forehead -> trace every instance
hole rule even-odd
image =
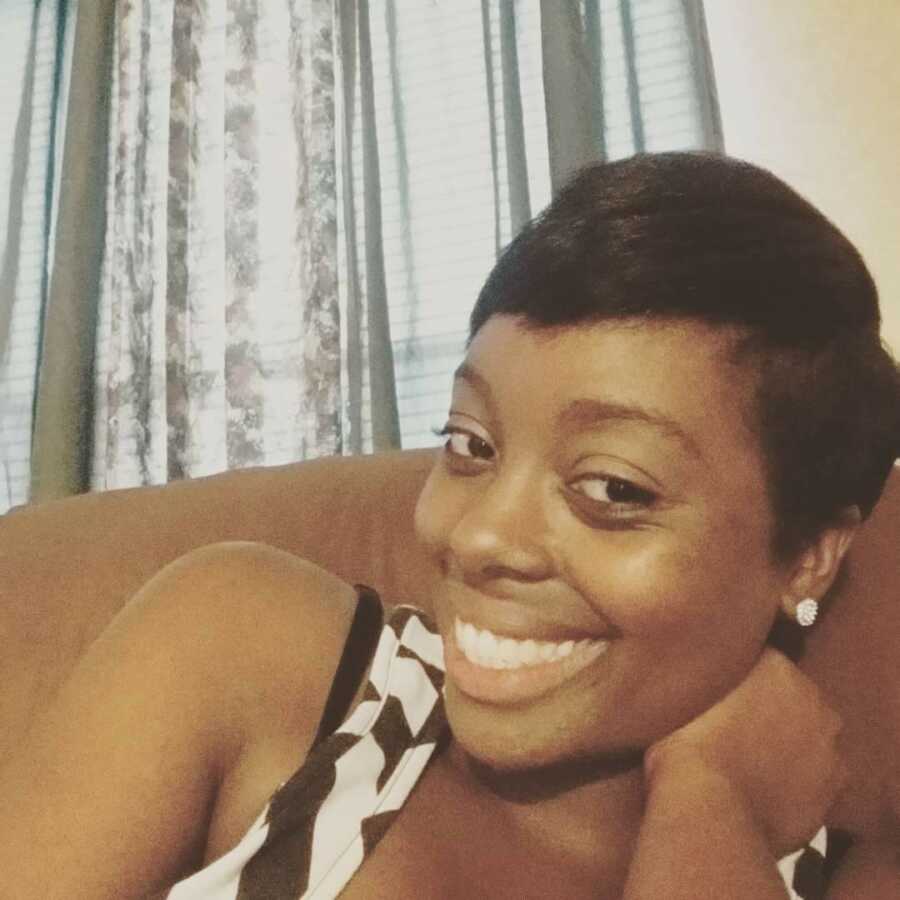
[[[592,419],[603,419],[604,407],[610,411],[609,420],[629,420],[634,428],[643,427],[686,437],[685,443],[708,444],[725,435],[743,443],[750,435],[747,415],[753,387],[751,375],[729,360],[734,338],[728,331],[690,322],[636,322],[632,320],[585,324],[556,329],[533,329],[515,317],[497,316],[488,321],[474,338],[461,371],[461,389],[494,408],[491,412],[509,427],[517,420],[563,428],[574,431]]]

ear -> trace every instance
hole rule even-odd
[[[803,550],[792,566],[790,577],[782,596],[782,609],[791,619],[795,618],[796,607],[803,600],[809,597],[819,601],[834,582],[843,559],[852,542],[861,521],[859,507],[853,506],[844,510],[835,523],[824,528],[812,543]]]

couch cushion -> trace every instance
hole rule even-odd
[[[349,581],[370,583],[390,602],[417,601],[435,575],[413,536],[413,511],[416,498],[433,460],[433,451],[412,451],[359,457],[339,457],[277,467],[243,470],[164,486],[96,493],[21,508],[0,518],[0,686],[0,755],[21,729],[35,705],[43,703],[83,651],[131,595],[161,567],[194,547],[225,540],[258,540],[311,559]]]

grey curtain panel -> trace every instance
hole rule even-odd
[[[345,227],[346,317],[348,412],[348,451],[358,454],[364,450],[365,414],[369,413],[372,450],[378,451],[397,448],[401,445],[384,259],[381,206],[382,200],[377,117],[374,92],[374,69],[371,38],[370,7],[368,0],[346,0],[337,4],[340,25],[339,40],[343,77],[342,162]],[[361,239],[356,217],[360,208],[362,213]],[[361,257],[365,264],[365,289],[362,283]],[[360,121],[357,140],[354,124],[357,114]],[[369,397],[364,397],[364,386],[367,382],[370,387]],[[393,13],[393,4],[387,4],[388,15]]]
[[[50,494],[65,494],[84,485],[84,472],[72,471],[70,464],[84,458],[82,452],[59,451],[63,439],[83,448],[90,421],[83,408],[90,400],[93,312],[102,246],[105,179],[99,168],[105,161],[104,75],[90,71],[95,61],[109,55],[96,45],[105,39],[89,5],[77,40],[85,55],[79,58],[77,75],[72,70],[76,4],[62,0],[9,0],[0,7],[0,136],[10,144],[0,156],[0,413],[0,511],[28,499],[34,457],[32,445],[37,426]],[[72,77],[84,78],[84,87],[75,91],[84,107],[84,119],[65,116]],[[52,363],[39,374],[41,358],[49,358]],[[41,419],[35,415],[38,394],[41,398]],[[102,2],[95,9],[102,16]]]
[[[722,147],[700,0],[457,0],[451,5],[401,0],[44,0],[18,12],[34,44],[23,57],[6,192],[0,198],[7,229],[0,270],[0,477],[0,504],[194,476],[230,468],[428,443],[445,410],[450,373],[460,358],[473,295],[498,252],[580,165],[644,150]],[[36,262],[22,238],[36,224],[42,236]]]
[[[54,248],[42,316],[32,440],[31,499],[35,501],[77,493],[89,483],[89,457],[93,402],[94,348],[106,217],[107,143],[97,138],[106,134],[108,120],[113,0],[95,0],[80,4],[71,63],[61,175],[58,180],[59,200],[53,236]],[[67,14],[67,4],[60,4],[61,18]]]

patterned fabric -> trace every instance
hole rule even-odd
[[[828,834],[824,826],[810,842],[808,846],[782,859],[779,863],[779,869],[788,888],[792,900],[824,900],[827,888],[825,873],[825,856],[828,849]]]
[[[385,623],[375,654],[363,700],[342,727],[322,742],[298,772],[281,787],[239,844],[209,867],[173,887],[167,900],[262,900],[336,897],[383,835],[448,732],[440,695],[443,683],[443,645],[432,624],[410,607],[397,607]]]
[[[341,347],[338,291],[334,25],[333,0],[227,0],[125,0],[116,4],[105,263],[100,293],[91,488],[97,489],[156,483],[230,469],[341,453]]]
[[[342,726],[318,745],[291,779],[281,786],[239,844],[208,867],[173,887],[166,900],[329,900],[337,896],[384,835],[429,762],[450,736],[441,699],[444,678],[442,642],[433,623],[421,612],[404,605],[395,609],[382,629],[362,701]],[[823,827],[808,847],[783,859],[778,865],[793,900],[824,900],[826,832]]]

